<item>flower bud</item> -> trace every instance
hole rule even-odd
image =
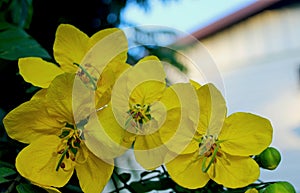
[[[262,152],[262,153],[255,157],[255,159],[261,168],[272,170],[276,169],[279,164],[281,160],[281,156],[279,151],[275,148],[271,147],[269,147]]]
[[[288,182],[284,182],[284,181],[282,182],[277,182],[268,186],[267,187],[264,191],[263,193],[296,193],[296,191],[292,185]]]

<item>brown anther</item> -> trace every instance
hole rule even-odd
[[[65,167],[65,163],[62,162],[60,165],[60,167],[64,169]]]
[[[62,149],[57,152],[58,154],[62,154],[64,151],[64,149]]]
[[[210,151],[208,151],[203,154],[205,155],[203,156],[208,157],[212,155],[212,152]]]

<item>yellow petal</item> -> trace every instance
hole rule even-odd
[[[114,73],[114,75],[116,79],[123,73],[128,69],[132,67],[132,66],[124,62],[116,60],[115,60],[111,62],[107,65],[107,68],[111,69]]]
[[[127,38],[124,32],[121,30],[117,28],[109,28],[100,31],[96,33],[91,37],[89,41],[90,45],[89,49],[90,48],[94,46],[100,42],[102,49],[105,52],[101,52],[99,49],[99,53],[105,53],[106,54],[103,54],[104,57],[109,55],[112,57],[107,61],[113,61],[111,60],[125,62],[127,58],[127,53],[128,45]]]
[[[123,31],[118,29],[114,28],[112,29],[107,29],[100,31],[95,34],[90,38],[89,45],[86,51],[86,53],[82,59],[79,64],[86,69],[89,74],[97,80],[99,80],[100,76],[105,68],[112,62],[116,61],[117,62],[125,62],[127,58],[127,52],[128,46],[126,37]]]
[[[35,93],[32,97],[31,100],[40,99],[41,99],[45,98],[47,91],[47,89],[41,89]]]
[[[186,154],[184,155],[179,155],[173,160],[168,163],[166,163],[166,167],[169,174],[174,181],[181,186],[191,189],[193,189],[200,188],[205,186],[209,180],[209,176],[201,171],[203,159],[197,158],[199,159],[196,158],[197,154]]]
[[[226,159],[225,160],[223,155],[223,157],[216,156],[216,163],[212,165],[208,171],[210,178],[219,184],[221,184],[228,188],[237,188],[244,187],[252,183],[258,179],[260,172],[259,167],[255,161],[252,158],[248,157],[242,157],[226,155]]]
[[[89,152],[88,155],[86,162],[82,164],[77,164],[75,167],[76,173],[79,180],[79,182],[80,186],[83,191],[83,192],[94,193],[98,193],[102,191],[105,185],[106,185],[112,174],[114,166],[105,162],[98,158],[96,156]],[[87,152],[89,151],[85,148],[87,147],[82,146],[83,150]],[[109,162],[113,162],[112,160]]]
[[[67,24],[61,24],[57,29],[53,48],[54,52],[54,56],[55,60],[59,63],[64,72],[69,72],[74,73],[77,71],[77,67],[73,64],[74,62],[78,64],[80,64],[83,58],[88,50],[89,46],[89,41],[88,43],[89,38],[87,35],[75,27],[71,25]]]
[[[174,108],[167,112],[167,117],[166,122],[171,122],[165,125],[159,130],[163,142],[171,151],[182,154],[183,153],[190,153],[195,152],[198,148],[198,142],[193,138],[197,137],[201,138],[196,132],[199,116],[200,109],[196,92],[192,85],[188,83],[178,83],[180,84],[175,84],[167,88],[160,100],[165,106],[167,108],[165,109]],[[176,108],[177,113],[173,112]]]
[[[64,74],[58,76],[53,80],[48,89],[46,97],[47,103],[47,109],[50,116],[55,117],[61,122],[67,122],[70,124],[74,123],[73,117],[72,106],[72,93],[74,77],[76,75],[68,73],[64,73]],[[83,96],[86,93],[82,93]]]
[[[28,82],[38,87],[47,88],[53,79],[58,75],[63,73],[63,72],[59,67],[52,63],[45,61],[40,58],[34,57],[30,57],[26,58],[23,58],[19,59],[18,64],[20,73],[26,82]]]
[[[169,151],[166,146],[164,146],[160,139],[158,132],[154,132],[156,133],[146,135],[142,136],[144,135],[137,136],[134,145],[134,151],[135,157],[138,163],[144,168],[150,170],[154,169],[158,167],[164,163],[165,157],[168,151]]]
[[[40,100],[31,100],[24,103],[19,106],[11,111],[7,114],[3,121],[5,127],[8,135],[12,138],[24,143],[29,143],[39,138],[44,135],[50,134],[59,135],[61,129],[64,125],[60,123],[53,117],[49,117],[49,116],[46,110],[46,105],[44,101]]]
[[[111,159],[117,157],[121,155],[130,148],[133,141],[128,141],[124,140],[127,132],[122,128],[118,124],[115,119],[112,112],[111,107],[107,107],[97,113],[91,115],[88,122],[83,131],[84,136],[86,145],[90,151],[98,157],[102,159]]]
[[[127,84],[127,88],[130,94],[130,102],[133,103],[146,104],[150,104],[160,99],[165,89],[165,78],[166,76],[162,64],[156,57],[150,56],[144,58],[137,63],[134,67],[128,70],[127,79],[128,79]]]
[[[226,112],[227,112],[225,100],[222,95],[221,93],[213,84],[209,83],[209,84],[204,85],[197,90],[198,97],[200,106],[200,117],[198,131],[201,134],[211,135],[216,136],[218,135],[223,125],[226,116]]]
[[[221,143],[221,147],[223,151],[232,155],[247,156],[252,155],[256,155],[260,153],[269,146],[272,140],[272,134],[273,130],[270,122],[266,119],[256,115],[248,113],[235,113],[226,118],[224,126],[219,136],[219,140],[225,140]]]
[[[59,157],[57,153],[57,147],[61,140],[58,136],[49,135],[47,136],[42,136],[38,138],[29,145],[22,150],[18,155],[16,159],[16,167],[19,173],[24,177],[36,184],[41,184],[45,186],[49,186],[60,187],[64,186],[70,179],[73,173],[73,169],[66,171],[60,169],[56,172],[56,167],[58,163]]]
[[[190,82],[195,89],[198,90],[201,86],[199,83],[193,80],[190,80]]]
[[[127,121],[128,117],[129,104],[136,103],[142,103],[139,105],[150,105],[158,100],[162,95],[165,88],[165,74],[161,62],[155,57],[146,57],[133,67],[125,71],[117,80],[112,91],[112,96],[111,100],[114,114],[119,124],[122,125]]]
[[[163,82],[153,81],[146,81],[136,86],[132,92],[130,96],[130,103],[133,104],[151,104],[161,98],[163,93],[165,89],[165,85]]]
[[[166,119],[164,123],[159,130],[160,135],[161,139],[166,147],[171,151],[177,154],[183,154],[192,153],[198,150],[199,146],[199,142],[193,139],[195,134],[196,135],[195,131],[195,127],[193,128],[194,123],[187,124],[187,121],[185,121],[181,120],[181,116],[181,112],[180,108],[175,108],[168,111],[167,110],[167,115]],[[184,124],[180,125],[180,121],[184,122]]]

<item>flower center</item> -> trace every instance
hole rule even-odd
[[[220,152],[219,151],[220,148],[219,143],[215,136],[209,135],[210,136],[206,136],[202,137],[202,140],[200,144],[199,145],[199,155],[204,157],[202,164],[202,170],[205,174],[207,172],[210,167],[213,163],[216,163],[216,156],[222,156],[222,153]],[[206,167],[206,162],[209,157],[211,159]]]
[[[127,121],[126,122],[125,126],[127,129],[129,125],[133,126],[136,130],[141,130],[143,125],[152,119],[152,117],[150,113],[150,105],[144,104],[146,105],[136,104],[132,106],[131,107],[127,113],[129,114],[129,117]]]
[[[61,142],[57,148],[57,152],[60,156],[60,158],[56,167],[56,171],[58,171],[60,167],[64,170],[68,170],[73,166],[68,167],[70,162],[75,162],[80,146],[81,142],[82,142],[81,138],[82,130],[75,128],[74,127],[74,126],[67,123],[65,127],[61,129],[61,133],[59,137],[61,138]]]

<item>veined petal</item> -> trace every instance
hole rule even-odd
[[[199,108],[198,98],[195,90],[191,84],[187,83],[179,83],[171,86],[167,88],[162,97],[159,101],[165,105],[166,109],[172,109],[168,111],[166,122],[170,122],[164,125],[159,131],[163,142],[171,151],[182,154],[183,153],[191,153],[195,152],[198,148],[199,143],[193,139],[200,137],[196,131],[198,123],[200,109]]]
[[[52,63],[43,60],[43,59],[35,57],[26,57],[28,58],[23,58],[19,59],[18,64],[20,73],[26,82],[30,83],[35,86],[43,88],[47,88],[53,79],[60,74],[64,73],[63,72],[59,67]]]
[[[45,98],[47,91],[47,89],[43,88],[45,89],[41,89],[34,94],[30,100],[41,99]]]
[[[16,108],[9,112],[3,120],[4,125],[6,129],[8,135],[12,138],[24,143],[31,143],[32,141],[37,139],[44,135],[54,134],[55,135],[59,135],[61,129],[64,125],[58,122],[54,117],[50,117],[46,110],[46,105],[44,101],[40,100],[33,100],[35,99],[29,101],[22,104]]]
[[[72,106],[72,95],[74,78],[75,74],[68,73],[64,73],[64,74],[58,76],[53,80],[48,89],[46,97],[47,105],[47,109],[50,116],[55,117],[58,121],[63,122],[74,123],[73,117]],[[81,93],[84,94],[86,93]]]
[[[164,163],[165,157],[168,151],[169,151],[165,145],[161,142],[158,132],[155,132],[155,133],[144,135],[137,136],[134,145],[134,151],[135,157],[138,163],[144,168],[150,170],[154,169],[158,167]]]
[[[132,66],[124,62],[118,60],[114,60],[108,64],[107,67],[107,68],[111,69],[114,73],[115,79],[116,79],[123,73],[127,70],[132,67]]]
[[[159,60],[155,57],[146,57],[133,67],[125,71],[117,80],[113,88],[111,98],[113,111],[115,116],[117,120],[120,125],[124,125],[128,118],[128,111],[131,105],[135,105],[135,103],[139,103],[139,105],[151,105],[159,99],[162,95],[165,88],[165,74],[162,65]]]
[[[40,184],[46,186],[62,187],[68,182],[71,177],[73,173],[73,169],[66,171],[59,169],[57,172],[56,169],[58,163],[59,157],[57,153],[57,148],[61,141],[60,137],[53,135],[49,135],[45,136],[41,136],[35,140],[22,150],[18,155],[16,159],[16,167],[19,173],[24,177],[36,184]]]
[[[117,157],[121,155],[131,147],[133,140],[125,140],[130,137],[129,133],[117,123],[115,119],[110,106],[109,106],[95,114],[91,115],[88,122],[83,131],[86,146],[95,155],[103,160],[110,159]]]
[[[202,86],[197,82],[193,80],[190,80],[191,85],[197,90]]]
[[[226,155],[226,160],[223,155],[222,157],[216,156],[216,163],[212,165],[210,169],[208,171],[210,178],[219,184],[221,184],[228,188],[237,188],[244,187],[252,183],[258,179],[260,172],[258,164],[251,158],[249,157],[242,157]]]
[[[164,123],[158,131],[159,131],[162,142],[166,145],[168,149],[177,154],[183,154],[192,153],[198,150],[199,146],[199,142],[193,140],[195,133],[195,131],[193,127],[194,123],[190,121],[189,125],[187,121],[181,120],[181,108],[175,108],[168,111],[167,110],[167,114],[166,119]],[[181,121],[182,121],[186,122],[182,125],[179,125]]]
[[[210,179],[209,176],[201,171],[203,159],[197,158],[197,153],[193,153],[191,154],[179,155],[174,159],[168,163],[166,163],[166,167],[169,174],[174,181],[181,186],[191,189],[194,189],[204,187]]]
[[[269,146],[272,140],[272,134],[273,130],[270,122],[266,119],[256,115],[248,113],[238,112],[240,113],[235,113],[226,118],[224,126],[219,136],[219,140],[225,141],[221,143],[222,151],[232,155],[246,156],[253,155],[257,155],[263,151],[263,150]]]
[[[106,185],[112,174],[114,166],[105,162],[98,158],[90,152],[88,150],[85,146],[80,147],[89,154],[88,155],[86,162],[82,164],[77,164],[75,167],[76,173],[79,180],[79,182],[80,186],[83,191],[83,192],[94,193],[98,193],[102,191],[105,185]],[[113,163],[113,160],[109,161]]]
[[[71,25],[67,24],[60,24],[57,29],[53,48],[54,52],[54,56],[55,60],[59,63],[63,71],[67,72],[74,73],[77,71],[77,67],[73,64],[74,62],[78,64],[80,64],[80,63],[85,55],[89,47],[89,37],[84,33],[75,27]]]
[[[128,46],[127,38],[124,32],[121,30],[117,28],[108,28],[110,29],[105,29],[98,32],[93,35],[89,40],[89,49],[100,42],[102,49],[105,52],[98,52],[101,53],[106,53],[102,55],[105,56],[109,55],[112,57],[107,61],[120,61],[125,62],[127,58],[127,54]]]
[[[164,91],[166,87],[164,83],[156,81],[146,81],[138,85],[137,85],[131,93],[130,98],[130,103],[133,104],[151,104],[161,98]]]
[[[125,62],[127,58],[127,52],[128,46],[126,37],[123,31],[116,29],[106,29],[98,32],[92,36],[89,40],[89,45],[86,51],[86,53],[82,59],[79,64],[95,79],[98,80],[104,69],[112,62]]]
[[[130,94],[130,102],[138,102],[144,104],[150,104],[159,99],[162,95],[165,88],[165,78],[166,76],[162,64],[156,57],[150,56],[144,58],[137,63],[134,67],[128,70],[128,75],[127,88]]]
[[[226,115],[227,110],[225,100],[222,95],[221,93],[213,84],[209,83],[200,87],[197,91],[200,107],[200,117],[198,129],[199,134],[203,134],[217,136],[219,133],[224,123],[224,122]]]

